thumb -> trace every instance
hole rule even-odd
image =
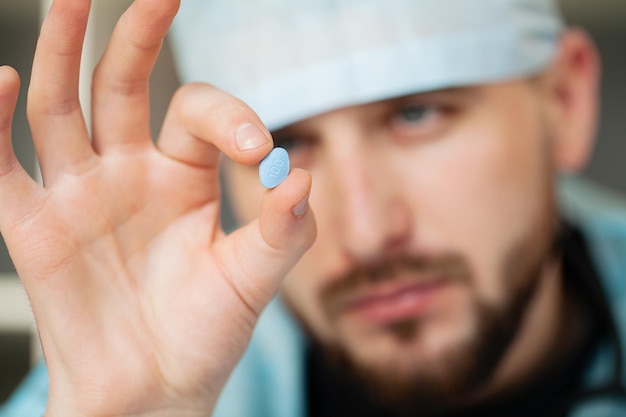
[[[258,315],[275,294],[283,278],[315,241],[316,227],[314,216],[308,205],[308,198],[311,187],[311,175],[304,170],[294,169],[279,186],[266,192],[263,198],[259,218],[227,236],[216,244],[215,249],[223,262],[225,278],[230,280],[234,289],[251,310]]]

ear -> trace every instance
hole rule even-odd
[[[552,108],[550,113],[553,117],[552,124],[555,143],[555,163],[558,170],[565,172],[573,172],[581,170],[586,164],[591,154],[595,137],[598,120],[599,100],[600,60],[595,46],[591,38],[581,29],[568,29],[561,37],[557,58],[546,74],[548,101]]]

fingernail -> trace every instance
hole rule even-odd
[[[271,140],[263,131],[261,131],[258,127],[251,123],[245,123],[238,128],[236,132],[236,142],[237,146],[240,151],[244,151],[256,148],[266,144]]]
[[[305,213],[308,207],[309,193],[307,193],[303,199],[294,206],[293,206],[292,210],[292,214],[296,217],[302,217]]]

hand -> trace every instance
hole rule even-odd
[[[149,137],[148,79],[162,42],[178,7],[178,0],[137,0],[121,18],[94,75],[92,139],[88,135],[78,100],[79,62],[90,2],[83,0],[55,0],[42,28],[34,62],[27,110],[45,186],[38,186],[19,165],[11,147],[10,126],[19,86],[17,74],[9,67],[0,68],[0,228],[33,307],[50,376],[48,416],[185,415],[209,415],[222,386],[245,349],[259,313],[276,292],[282,278],[315,239],[315,223],[310,209],[297,216],[291,210],[309,194],[311,179],[307,172],[295,169],[281,186],[264,194],[259,219],[226,236],[220,228],[218,169],[220,151],[238,163],[257,164],[272,148],[271,138],[257,116],[242,102],[208,85],[186,85],[175,95],[156,146]],[[235,140],[238,127],[250,123],[258,127],[269,140],[254,149],[240,150]]]

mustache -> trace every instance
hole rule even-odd
[[[408,284],[412,283],[427,284],[444,280],[465,283],[471,281],[471,270],[468,263],[464,257],[456,252],[442,255],[429,255],[403,256],[391,258],[385,258],[374,264],[359,264],[346,274],[330,283],[320,291],[321,304],[328,315],[333,316],[337,314],[346,303],[357,291],[378,283],[401,281]]]

